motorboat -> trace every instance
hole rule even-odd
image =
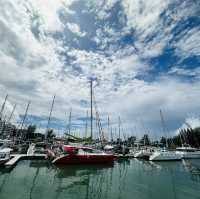
[[[170,151],[165,149],[163,150],[153,152],[151,156],[149,158],[150,161],[173,161],[180,160],[182,159],[182,155],[177,153],[173,151]]]
[[[0,165],[2,165],[10,159],[10,152],[13,150],[10,148],[2,148],[4,149],[0,149]]]
[[[74,146],[64,145],[64,146],[60,148],[60,152],[50,152],[51,156],[53,155],[54,157],[52,163],[57,164],[67,164],[65,165],[72,164],[96,164],[113,163],[115,159],[115,156],[112,154],[108,154],[99,150],[94,149],[90,147],[78,146]]]
[[[195,159],[200,158],[200,149],[194,148],[189,145],[184,145],[181,147],[176,148],[176,153],[181,155],[183,159]]]

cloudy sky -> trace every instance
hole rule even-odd
[[[200,103],[200,0],[194,0],[55,0],[0,0],[0,103],[8,93],[9,97],[4,115],[9,115],[14,104],[18,103],[13,122],[19,121],[19,116],[25,112],[27,101],[31,101],[27,123],[35,123],[44,127],[47,119],[53,95],[56,94],[55,104],[53,112],[52,127],[65,128],[68,118],[70,107],[72,107],[73,129],[84,129],[86,113],[89,108],[89,84],[88,79],[92,77],[97,79],[94,83],[95,98],[102,122],[106,124],[108,114],[114,129],[117,125],[118,116],[120,115],[124,134],[134,134],[139,135],[149,132],[153,136],[163,135],[160,119],[159,110],[162,109],[166,125],[171,133],[175,133],[179,128],[184,127],[186,122],[193,126],[199,125]]]

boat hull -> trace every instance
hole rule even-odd
[[[181,155],[183,159],[200,159],[200,151],[196,152],[176,152],[176,153]]]
[[[182,159],[182,156],[179,154],[172,152],[154,152],[149,158],[150,161],[178,161]]]

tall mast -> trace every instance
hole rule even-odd
[[[2,119],[2,116],[5,106],[8,96],[8,94],[7,94],[2,105],[0,113],[0,119]]]
[[[119,138],[120,139],[121,134],[120,136],[121,132],[121,120],[119,115],[118,120],[118,130],[119,136],[118,134]]]
[[[162,126],[164,135],[167,136],[167,134],[165,124],[164,118],[162,112],[161,108],[160,110],[160,114]],[[168,149],[168,144],[167,139],[166,137],[166,145]]]
[[[55,100],[55,96],[54,94],[53,98],[50,111],[47,124],[46,130],[47,131],[48,131],[51,118],[52,113]],[[47,137],[47,133],[46,131],[46,137]]]
[[[21,128],[20,129],[22,130],[27,116],[29,107],[31,102],[29,100],[25,111],[25,113],[21,124]]]
[[[85,133],[85,137],[87,137],[88,125],[88,111],[87,109],[86,116],[86,120]]]
[[[72,112],[72,108],[70,108],[69,118],[68,125],[68,133],[70,136],[71,130],[71,122]]]
[[[90,94],[91,108],[90,106],[91,110],[91,140],[93,136],[93,82],[91,78],[90,85]]]
[[[12,118],[16,108],[16,104],[15,104],[9,117],[7,122],[9,123],[10,122]]]
[[[113,142],[113,130],[111,126],[111,142]]]
[[[109,141],[110,129],[110,119],[108,115],[108,139]]]

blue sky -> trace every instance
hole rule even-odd
[[[150,132],[151,136],[158,137],[162,135],[162,131],[159,114],[159,109],[163,110],[167,126],[171,134],[175,133],[181,128],[185,127],[185,122],[189,123],[194,127],[199,125],[200,70],[200,2],[196,0],[97,0],[6,0],[0,2],[0,70],[0,101],[2,102],[5,95],[9,93],[9,98],[4,115],[9,115],[13,105],[17,102],[17,109],[13,122],[19,121],[20,116],[24,113],[27,101],[31,99],[28,121],[45,127],[53,94],[57,94],[53,112],[52,127],[65,128],[69,113],[70,107],[72,107],[72,119],[74,128],[78,131],[84,129],[86,112],[89,108],[89,87],[88,78],[92,76],[97,78],[94,89],[99,111],[104,124],[109,114],[113,128],[117,127],[117,117],[121,116],[124,133],[141,135],[145,132]]]

